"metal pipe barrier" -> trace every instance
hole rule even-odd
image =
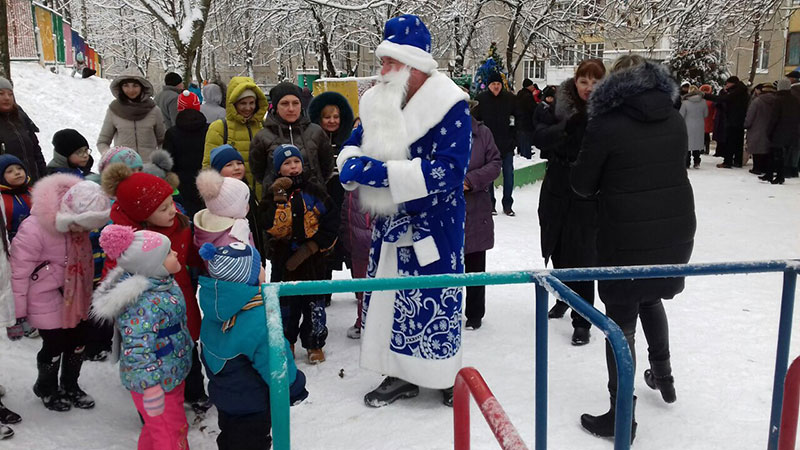
[[[274,359],[273,379],[270,383],[274,446],[276,450],[290,450],[287,380],[285,374],[287,356],[282,343],[282,330],[278,296],[317,295],[333,293],[515,284],[536,283],[536,351],[535,450],[545,450],[547,443],[547,331],[548,292],[562,300],[605,333],[614,352],[618,371],[618,395],[615,430],[615,436],[630,436],[633,384],[633,364],[627,342],[618,326],[564,285],[565,281],[636,279],[735,274],[784,272],[784,277],[777,346],[768,450],[777,450],[783,397],[784,379],[787,371],[797,273],[800,269],[800,260],[772,260],[768,261],[593,268],[540,270],[486,273],[450,274],[394,278],[289,282],[262,284],[269,327],[270,357]],[[627,450],[631,447],[628,439],[615,439],[615,450]]]
[[[781,417],[781,432],[779,438],[778,450],[794,450],[795,448],[798,423],[798,410],[800,406],[800,356],[793,361],[788,370],[785,380],[785,387],[783,397],[783,409]]]
[[[528,450],[516,429],[480,374],[474,367],[465,367],[458,372],[454,386],[453,410],[454,414],[454,450],[470,450],[470,394],[472,395],[492,431],[502,450]]]

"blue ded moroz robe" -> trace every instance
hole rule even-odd
[[[365,209],[384,210],[375,218],[367,275],[371,278],[403,277],[464,272],[464,238],[465,204],[463,184],[470,156],[472,134],[467,95],[443,74],[433,73],[402,109],[402,118],[397,121],[401,129],[402,150],[387,159],[385,151],[372,152],[365,143],[373,117],[367,117],[371,101],[376,101],[367,90],[361,101],[362,123],[345,143],[337,161],[341,170],[348,158],[364,155],[386,162],[388,179],[371,181],[367,185],[345,184],[347,190],[358,188]],[[396,377],[424,387],[439,389],[451,387],[461,366],[461,324],[463,296],[461,287],[440,289],[422,289],[365,293],[361,345],[361,367]],[[380,147],[385,140],[379,132],[371,147]]]

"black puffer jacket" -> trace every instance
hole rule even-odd
[[[203,203],[198,193],[195,181],[198,173],[201,169],[204,155],[205,139],[208,126],[205,115],[196,110],[188,109],[178,113],[176,117],[176,125],[167,130],[163,146],[171,155],[174,161],[173,171],[178,175],[180,182],[179,188],[183,199],[183,204],[189,217],[193,217],[195,213],[204,208]]]
[[[718,108],[721,107],[723,112],[724,128],[743,128],[747,112],[749,97],[747,88],[742,82],[738,82],[729,88],[722,91],[719,95],[705,94],[704,99],[712,101],[716,103]]]
[[[533,93],[526,88],[524,88],[517,92],[517,110],[515,116],[515,125],[516,131],[531,132],[533,131],[533,116],[537,105],[535,101]]]
[[[545,176],[542,185],[538,213],[540,222],[542,255],[546,263],[551,257],[559,262],[559,267],[585,267],[594,265],[596,261],[597,204],[595,197],[584,198],[576,194],[570,187],[570,164],[575,161],[580,150],[586,126],[586,104],[579,98],[573,79],[567,79],[558,90],[555,104],[547,107],[540,104],[537,110],[537,122],[533,141],[535,146],[541,150],[542,157],[548,160]]]
[[[25,168],[32,184],[47,174],[46,164],[36,134],[40,131],[27,115],[19,106],[15,105],[11,111],[6,113],[0,113],[0,151],[16,156],[25,164]]]
[[[282,144],[292,144],[300,149],[304,164],[304,172],[309,172],[319,184],[325,185],[333,171],[334,161],[330,151],[330,146],[328,138],[320,126],[310,122],[307,116],[301,115],[293,125],[287,123],[272,110],[264,120],[263,128],[253,137],[250,146],[250,167],[255,181],[260,181],[263,186],[262,196],[266,197],[267,188],[273,183],[276,177],[276,171],[273,165],[273,151]]]
[[[601,266],[612,266],[685,263],[690,260],[696,226],[693,193],[686,171],[687,134],[683,118],[671,105],[678,94],[677,87],[663,66],[648,63],[612,74],[594,90],[589,102],[589,122],[581,151],[572,169],[571,180],[574,191],[585,196],[597,194],[599,201],[598,259]],[[645,299],[672,298],[684,289],[684,278],[602,281],[598,285],[601,298],[606,304],[628,304]]]
[[[493,137],[502,157],[513,152],[516,146],[516,142],[513,129],[510,119],[517,111],[517,98],[511,93],[503,89],[497,97],[490,91],[485,91],[479,94],[476,98],[478,104],[473,110],[473,116],[478,120],[482,122],[491,130]]]

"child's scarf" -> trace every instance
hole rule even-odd
[[[67,232],[67,262],[64,292],[63,323],[63,328],[74,328],[83,320],[87,320],[93,292],[93,259],[91,243],[87,232]]]

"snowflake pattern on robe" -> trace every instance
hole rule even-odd
[[[399,247],[397,258],[398,276],[413,276],[464,272],[464,235],[465,201],[463,193],[463,183],[469,160],[472,141],[471,128],[461,125],[470,121],[469,112],[465,101],[459,101],[449,110],[440,123],[433,127],[421,138],[409,146],[412,158],[420,158],[428,196],[402,203],[399,213],[393,216],[375,218],[367,272],[368,277],[375,278],[383,242],[396,243],[405,233],[411,233],[413,243],[432,236],[439,254],[438,260],[424,266],[419,263],[413,246]],[[463,288],[401,290],[395,293],[394,314],[390,346],[392,352],[429,360],[447,359],[457,354],[461,345],[461,320],[463,297]],[[359,127],[344,145],[360,146],[362,131]],[[365,294],[362,316],[363,324],[367,323],[371,292]]]

